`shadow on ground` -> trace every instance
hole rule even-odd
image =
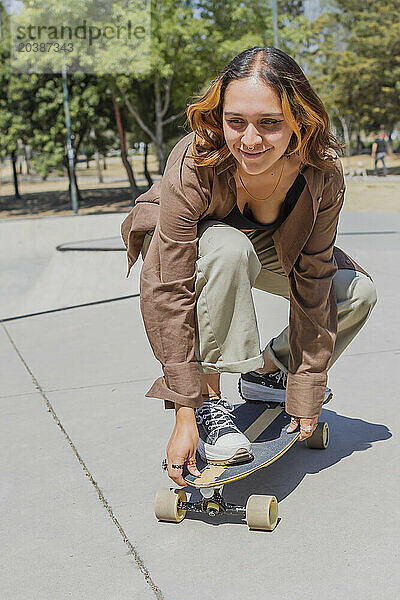
[[[387,174],[390,175],[400,175],[400,165],[398,166],[387,167]],[[384,177],[382,168],[381,163],[379,163],[378,168],[378,176],[380,176]],[[366,169],[367,176],[372,175],[370,176],[376,175],[373,169]]]
[[[47,213],[47,215],[72,214],[71,201],[68,191],[50,191],[25,194],[22,194],[20,199],[16,199],[13,195],[0,196],[0,218],[30,216],[36,216]],[[80,190],[81,199],[79,212],[85,214],[100,214],[110,212],[127,212],[134,205],[129,187],[119,188],[97,188]],[[388,167],[388,175],[400,175],[400,165]],[[149,188],[146,186],[139,186],[139,193],[144,193]],[[378,176],[384,178],[381,166],[378,170]],[[367,175],[374,175],[373,169],[366,169]]]
[[[307,474],[315,474],[339,462],[353,453],[368,450],[374,442],[391,439],[392,435],[386,425],[367,422],[360,419],[340,415],[331,410],[324,409],[319,420],[328,422],[330,430],[330,444],[326,450],[312,450],[307,448],[304,442],[297,443],[279,459],[268,467],[262,469],[243,479],[225,486],[223,493],[225,500],[244,507],[249,496],[253,494],[260,494],[275,495],[279,503],[292,493],[302,481]],[[240,516],[230,515],[224,515],[213,517],[204,514],[188,513],[185,519],[200,520],[216,526],[225,523],[243,523]],[[184,490],[192,494],[191,501],[201,500],[200,492],[188,487]]]
[[[0,218],[24,216],[33,216],[45,213],[55,215],[68,213],[72,213],[70,197],[68,191],[49,191],[26,194],[22,194],[20,199],[17,199],[13,196],[0,196]],[[124,212],[129,211],[133,204],[132,196],[128,187],[114,188],[88,189],[80,190],[81,197],[80,210],[92,214],[112,212]],[[147,191],[147,186],[139,187],[140,193]]]

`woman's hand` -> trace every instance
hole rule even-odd
[[[167,446],[167,469],[169,477],[179,486],[185,486],[186,484],[182,476],[183,466],[186,460],[195,460],[196,452],[199,438],[197,424],[195,418],[193,409],[185,406],[176,405],[176,423]],[[193,465],[188,463],[187,468],[190,473],[195,476],[201,476],[194,461]],[[181,468],[174,468],[177,466]]]
[[[292,416],[291,421],[287,429],[287,433],[292,433],[296,430],[299,425],[300,427],[300,435],[297,441],[302,441],[310,437],[314,431],[317,426],[318,422],[318,416],[313,418],[301,418]]]

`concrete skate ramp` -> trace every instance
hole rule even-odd
[[[0,271],[2,289],[0,306],[0,319],[7,319],[51,311],[60,310],[87,304],[116,300],[139,294],[139,275],[142,262],[140,257],[134,266],[128,279],[126,278],[127,264],[125,247],[120,236],[96,237],[96,233],[104,233],[92,227],[103,220],[92,220],[90,222],[91,231],[94,235],[91,239],[68,242],[68,227],[63,222],[63,230],[54,231],[54,221],[50,231],[42,231],[44,240],[48,241],[51,233],[53,244],[44,247],[35,243],[35,248],[26,244],[26,229],[24,233],[24,251],[20,251],[22,244],[17,227],[10,223],[4,231],[10,232],[7,258],[3,252]],[[77,230],[72,230],[70,239],[75,240],[80,235]],[[28,233],[35,234],[36,224],[31,222]],[[117,227],[122,218],[118,214]]]
[[[126,269],[126,258],[123,252],[76,251],[65,252],[55,251],[51,258],[32,287],[21,296],[7,306],[5,310],[1,315],[1,319],[46,311],[117,298],[139,293],[138,276],[125,279]]]
[[[125,252],[126,250],[121,237],[113,237],[93,239],[61,244],[57,246],[56,250],[63,251],[121,251]]]

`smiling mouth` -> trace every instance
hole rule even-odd
[[[243,150],[240,150],[241,153],[246,157],[256,157],[260,156],[268,151],[269,150],[266,150],[254,153],[247,152]]]

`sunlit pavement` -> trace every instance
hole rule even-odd
[[[341,217],[340,232],[336,243],[372,274],[378,290],[378,302],[367,324],[329,372],[329,384],[335,395],[320,417],[330,424],[331,442],[327,451],[311,451],[299,442],[277,463],[225,488],[226,499],[243,504],[251,493],[274,494],[278,498],[280,520],[274,532],[252,532],[237,518],[207,518],[188,515],[181,524],[159,523],[154,517],[153,500],[157,488],[173,486],[160,467],[174,415],[162,409],[162,401],[143,397],[161,370],[148,344],[139,309],[139,260],[126,280],[126,256],[118,247],[119,228],[124,214],[0,221],[0,317],[24,317],[3,322],[0,332],[1,396],[1,490],[3,549],[1,564],[1,598],[10,599],[140,600],[150,598],[197,600],[216,597],[230,600],[321,599],[387,600],[397,598],[398,583],[399,478],[397,469],[399,408],[396,374],[399,368],[400,214],[344,212]],[[286,325],[288,302],[255,289],[254,295],[262,345]],[[115,250],[56,252],[55,247],[62,244],[114,238]],[[237,374],[222,375],[222,392],[238,403]]]

